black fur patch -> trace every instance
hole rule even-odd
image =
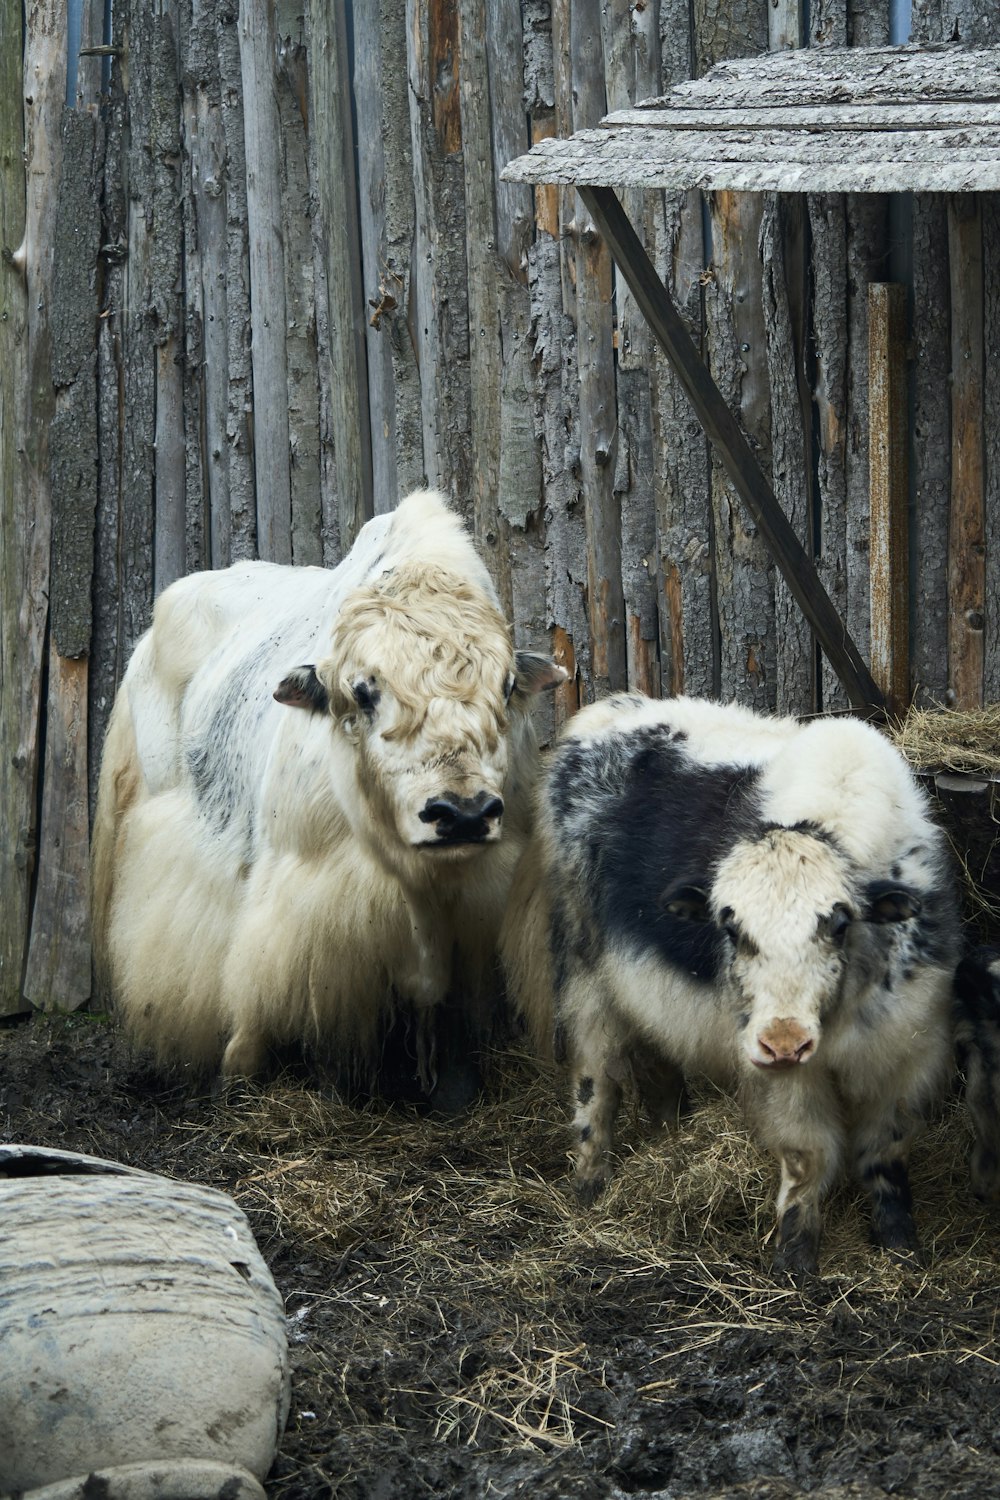
[[[645,726],[630,733],[611,736],[592,744],[568,742],[556,755],[548,776],[548,791],[556,826],[571,856],[585,850],[587,895],[606,945],[616,941],[642,953],[652,951],[701,980],[710,981],[718,975],[725,943],[715,924],[691,920],[661,904],[664,890],[704,884],[714,865],[752,823],[759,772],[744,767],[700,767],[683,751],[669,726]]]
[[[579,1104],[584,1107],[588,1105],[593,1098],[594,1092],[594,1080],[590,1077],[583,1077],[580,1082],[577,1095]]]

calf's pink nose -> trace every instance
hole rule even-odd
[[[773,1021],[758,1034],[758,1043],[767,1060],[767,1066],[797,1064],[806,1061],[815,1049],[815,1040],[797,1021],[787,1018],[780,1018]]]

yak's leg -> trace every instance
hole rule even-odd
[[[604,989],[592,975],[576,980],[572,987],[572,1012],[568,1020],[571,1054],[571,1080],[574,1105],[574,1186],[580,1202],[585,1205],[593,1203],[607,1184],[614,1125],[622,1095],[623,1058]]]
[[[822,1228],[821,1202],[827,1183],[832,1175],[821,1153],[805,1150],[787,1150],[780,1155],[781,1181],[777,1202],[777,1240],[773,1263],[775,1270],[801,1274],[814,1274],[818,1269],[818,1254]]]
[[[973,1131],[970,1165],[971,1184],[977,1197],[995,1201],[1000,1199],[1000,974],[996,949],[979,949],[959,963],[955,981],[955,1036],[959,1067],[965,1078],[965,1101]]]
[[[920,1246],[912,1211],[912,1201],[907,1166],[911,1131],[894,1109],[890,1114],[863,1122],[854,1132],[855,1159],[858,1176],[871,1197],[871,1230],[874,1243],[890,1251],[919,1253]]]
[[[685,1112],[689,1102],[684,1075],[676,1065],[667,1059],[643,1055],[633,1058],[633,1071],[642,1101],[654,1128],[674,1127]]]
[[[754,1094],[753,1109],[761,1135],[781,1162],[781,1181],[776,1205],[777,1239],[773,1265],[776,1270],[803,1276],[817,1272],[822,1224],[822,1201],[837,1172],[843,1147],[843,1131],[839,1121],[839,1107],[831,1087],[824,1087],[822,1079],[804,1077],[801,1081],[785,1074],[772,1088],[765,1087]]]
[[[236,1031],[226,1046],[221,1065],[221,1073],[224,1079],[255,1076],[263,1070],[268,1049],[266,1040],[260,1032],[244,1026]]]

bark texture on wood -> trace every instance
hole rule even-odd
[[[985,544],[983,667],[983,695],[985,704],[1000,702],[1000,566],[1000,426],[994,416],[1000,409],[1000,370],[994,357],[984,360],[984,502],[986,519]],[[983,338],[985,350],[993,351],[1000,347],[1000,197],[990,193],[981,198],[982,231],[984,320]]]
[[[8,396],[15,422],[9,430],[16,444],[12,487],[0,497],[3,508],[0,664],[0,733],[3,753],[0,780],[5,835],[2,852],[3,920],[0,924],[0,1012],[11,1013],[23,1008],[21,985],[26,960],[33,878],[37,859],[36,796],[39,767],[41,692],[48,606],[51,523],[49,434],[54,408],[50,340],[57,191],[61,176],[61,121],[66,84],[63,6],[48,0],[27,7],[23,76],[16,76],[11,96],[21,117],[24,154],[14,153],[25,172],[19,183],[10,167],[5,166],[3,297],[13,318],[11,375],[18,383]],[[5,125],[5,141],[17,146],[18,123],[9,116]],[[14,16],[5,15],[12,38],[22,34]]]
[[[869,441],[871,653],[872,672],[892,712],[903,715],[909,705],[909,572],[907,382],[905,339],[906,314],[904,286],[872,282],[869,286]]]
[[[949,699],[957,709],[973,709],[983,702],[983,660],[986,532],[983,415],[982,399],[984,387],[982,217],[978,199],[950,199],[948,205],[951,284],[952,468],[948,561],[949,577]]]
[[[947,571],[951,425],[948,242],[946,201],[938,196],[916,195],[913,201],[912,225],[913,267],[912,368],[913,402],[911,450],[913,503],[912,592],[915,605],[912,611],[911,671],[918,703],[944,702],[947,685]]]
[[[323,558],[320,471],[319,400],[315,307],[316,294],[310,211],[308,52],[304,36],[302,7],[297,0],[281,0],[276,9],[278,54],[275,79],[280,147],[281,223],[285,326],[285,384],[288,395],[287,427],[291,542],[291,560],[298,565],[321,565]]]
[[[326,252],[325,261],[329,315],[332,432],[336,461],[341,546],[346,552],[366,519],[373,514],[369,423],[364,351],[365,329],[357,219],[353,143],[351,136],[346,21],[342,7],[329,7],[315,0],[310,4],[310,29],[312,62],[311,115],[314,124],[320,212]]]
[[[28,255],[24,243],[26,180],[24,155],[25,129],[21,68],[23,24],[20,0],[0,0],[0,30],[8,43],[0,49],[0,245],[4,254],[0,267],[0,824],[7,832],[0,849],[0,989],[0,1016],[22,1009],[21,985],[29,912],[37,742],[37,694],[45,616],[33,620],[34,608],[26,606],[28,585],[46,559],[30,522],[29,491],[21,450],[25,428],[28,368],[26,284],[18,251]]]
[[[408,0],[411,132],[417,205],[414,262],[416,340],[420,367],[425,466],[428,481],[448,495],[470,525],[474,521],[472,467],[468,438],[471,420],[468,283],[467,279],[465,198],[462,142],[458,11],[438,2],[423,6]]]

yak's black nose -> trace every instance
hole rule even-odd
[[[483,791],[472,797],[446,794],[430,799],[418,815],[422,822],[435,824],[439,843],[479,842],[486,839],[502,817],[504,806],[502,797]]]

